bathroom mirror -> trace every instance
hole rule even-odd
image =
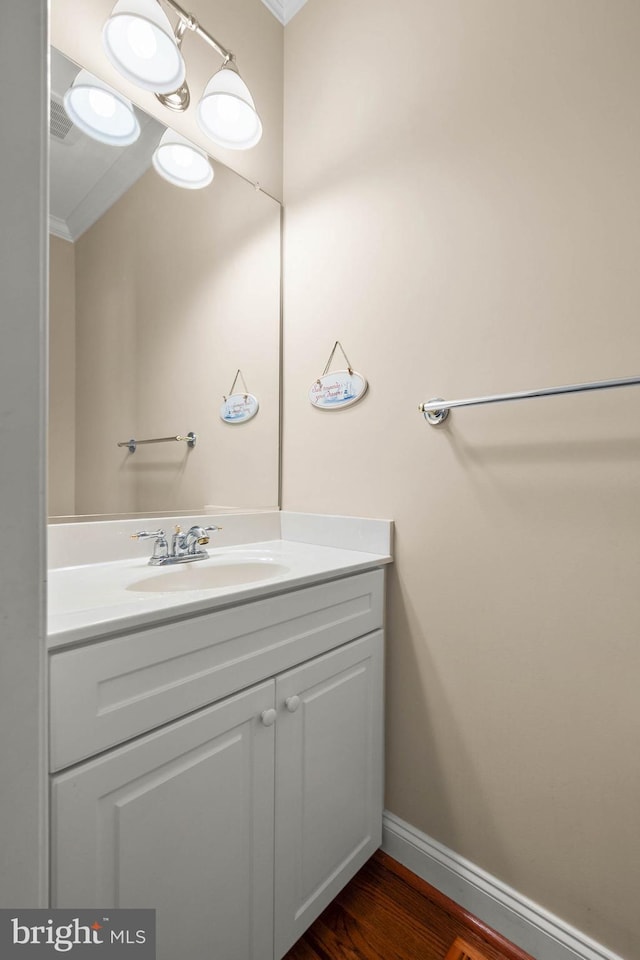
[[[280,370],[280,204],[215,160],[213,182],[204,189],[183,189],[165,181],[152,167],[151,158],[165,127],[136,109],[142,133],[132,147],[112,146],[94,141],[68,122],[61,99],[80,68],[52,49],[52,100],[51,107],[49,512],[51,519],[216,512],[277,507],[279,494]],[[260,406],[256,417],[241,423],[225,423],[218,414],[238,370]],[[139,445],[133,453],[119,443],[190,435],[195,433],[195,446],[180,439]]]

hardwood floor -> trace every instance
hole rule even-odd
[[[379,850],[287,954],[284,960],[467,960],[535,960]]]

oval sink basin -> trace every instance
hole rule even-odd
[[[272,561],[248,560],[227,560],[209,565],[206,560],[164,567],[128,585],[126,589],[133,592],[163,592],[204,590],[232,586],[274,579],[289,572],[289,567]]]

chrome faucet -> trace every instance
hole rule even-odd
[[[149,561],[149,565],[166,565],[206,559],[209,553],[201,547],[209,543],[209,532],[223,530],[220,526],[212,525],[205,527],[194,525],[185,534],[178,525],[172,534],[170,546],[167,541],[164,530],[151,531],[141,531],[131,536],[132,539],[154,539],[153,553]]]
[[[188,556],[207,552],[196,549],[200,546],[208,544],[210,538],[206,535],[210,531],[219,529],[216,527],[212,527],[204,528],[200,526],[192,526],[187,532],[184,537],[185,548]]]

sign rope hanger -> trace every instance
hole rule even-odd
[[[256,397],[249,393],[245,379],[240,369],[238,367],[229,395],[223,395],[223,403],[220,408],[219,415],[224,422],[231,424],[243,423],[251,419],[258,413],[259,403]],[[234,393],[239,378],[244,389],[244,393]]]
[[[366,378],[354,370],[340,341],[336,340],[322,374],[313,383],[309,391],[309,399],[312,405],[318,409],[329,410],[335,410],[352,405],[360,400],[369,388]],[[346,363],[346,369],[329,372],[337,349],[341,351]]]

